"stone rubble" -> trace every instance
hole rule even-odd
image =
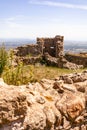
[[[0,81],[0,130],[87,130],[87,70],[83,72],[78,74],[79,73],[65,75],[61,76],[58,78],[53,80],[43,79],[42,79],[40,83],[30,83],[26,85],[19,86],[7,85],[1,78]]]
[[[64,68],[68,69],[75,70],[82,68],[83,68],[83,65],[78,65],[74,63],[68,61],[63,57],[58,58],[54,57],[53,57],[50,55],[49,54],[47,51],[45,54],[44,52],[43,58],[46,64],[46,65],[59,67],[60,68]]]

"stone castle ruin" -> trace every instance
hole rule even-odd
[[[37,43],[40,47],[41,46],[42,55],[43,54],[47,52],[50,56],[58,58],[63,57],[63,47],[64,37],[62,36],[58,36],[60,35],[57,36],[53,38],[37,38]]]
[[[64,36],[56,35],[58,36],[56,36],[53,38],[37,38],[36,44],[30,44],[23,46],[17,47],[14,51],[15,57],[16,55],[16,60],[15,60],[16,62],[20,61],[20,60],[26,64],[34,64],[39,62],[40,64],[41,60],[44,60],[47,65],[57,66],[58,67],[63,68],[76,69],[80,67],[81,67],[81,66],[74,63],[69,62],[65,59],[67,58],[64,58]]]
[[[25,56],[30,54],[30,55],[34,56],[38,56],[38,55],[42,54],[42,55],[46,53],[46,52],[53,57],[60,58],[58,57],[63,57],[63,47],[64,37],[62,36],[58,36],[60,35],[57,36],[53,38],[37,38],[37,40],[36,44],[30,44],[23,46],[17,47],[15,51],[17,56]]]

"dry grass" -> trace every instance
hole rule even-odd
[[[57,67],[51,67],[39,65],[34,65],[36,66],[32,65],[22,66],[19,65],[16,69],[15,67],[12,71],[12,68],[4,71],[2,75],[2,77],[7,84],[12,84],[16,85],[27,84],[29,82],[35,82],[39,81],[38,82],[42,79],[44,78],[49,79],[54,79],[61,75],[72,73],[81,72],[83,71],[83,69],[77,70],[61,69]]]
[[[81,72],[84,70],[82,69],[76,70],[62,69],[61,69],[57,67],[52,67],[44,66],[38,65],[40,66],[36,66],[30,65],[32,66],[28,65],[30,66],[25,66],[24,73],[26,78],[27,75],[29,77],[31,71],[32,75],[32,81],[39,81],[44,78],[49,79],[53,79],[61,75],[72,73]]]

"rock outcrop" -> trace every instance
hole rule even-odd
[[[83,72],[78,74],[77,73],[73,74],[65,75],[52,80],[43,79],[40,83],[30,83],[26,85],[18,86],[9,85],[5,84],[3,80],[1,78],[0,81],[0,130],[87,130],[87,70]]]

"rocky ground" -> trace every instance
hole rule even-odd
[[[83,65],[79,65],[68,61],[69,60],[65,60],[67,59],[63,57],[61,58],[62,57],[58,58],[50,56],[48,53],[45,53],[43,56],[43,58],[45,61],[47,65],[52,66],[56,66],[60,68],[64,68],[74,70],[78,69],[83,68]]]
[[[30,83],[26,85],[18,86],[9,85],[5,84],[3,80],[1,78],[0,81],[0,130],[87,130],[87,70],[83,72],[78,74],[77,73],[73,74],[65,75],[52,80],[43,79],[40,83],[34,83],[32,84]]]

